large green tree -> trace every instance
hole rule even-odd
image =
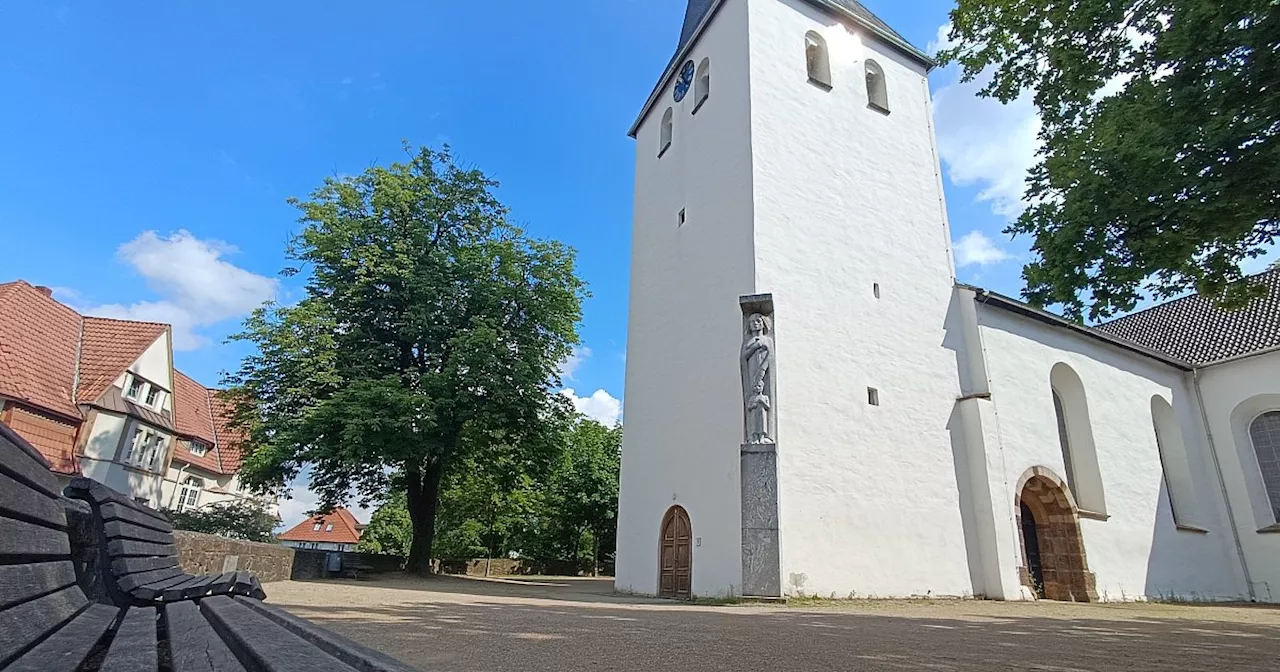
[[[370,521],[361,534],[357,550],[366,553],[392,555],[403,557],[408,557],[412,541],[413,526],[406,504],[405,492],[396,491],[371,514]]]
[[[558,386],[558,367],[576,341],[585,287],[576,274],[574,251],[559,242],[532,239],[508,221],[507,212],[492,193],[497,184],[478,170],[461,167],[450,152],[422,148],[403,163],[371,168],[359,176],[327,179],[308,199],[291,201],[301,210],[301,232],[290,241],[289,256],[297,265],[286,273],[306,273],[305,295],[295,307],[269,306],[252,314],[238,338],[256,347],[230,380],[240,425],[249,433],[244,480],[259,487],[281,487],[310,464],[311,486],[329,506],[345,501],[352,491],[363,500],[384,498],[394,484],[404,492],[413,532],[407,569],[429,573],[441,482],[459,465],[497,451],[513,451],[533,461],[555,453],[556,429],[569,410],[564,399],[551,391]]]
[[[615,548],[619,489],[622,426],[608,427],[583,417],[569,430],[564,453],[552,477],[550,490],[551,506],[558,526],[567,533],[572,558],[577,560],[587,552],[597,573],[600,557],[613,554]],[[591,544],[588,549],[581,548],[584,540]]]
[[[1262,254],[1280,233],[1280,3],[1273,0],[961,0],[951,15],[953,47],[941,52],[941,61],[959,63],[967,80],[989,71],[991,80],[981,93],[1007,103],[1029,91],[1042,117],[1040,160],[1028,176],[1028,209],[1007,232],[1032,236],[1037,258],[1024,269],[1025,297],[1039,305],[1060,305],[1069,317],[1098,319],[1132,308],[1145,292],[1161,299],[1194,288],[1230,307],[1242,304],[1262,290],[1253,283],[1240,282],[1239,262]]]

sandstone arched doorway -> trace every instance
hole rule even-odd
[[[1094,574],[1089,572],[1075,504],[1065,484],[1047,468],[1035,467],[1022,478],[1014,505],[1017,512],[1023,562],[1019,569],[1020,580],[1041,598],[1055,600],[1085,602],[1097,600]]]
[[[660,540],[660,559],[659,596],[684,599],[691,596],[692,535],[690,519],[686,511],[680,506],[672,506],[666,513],[662,522]]]

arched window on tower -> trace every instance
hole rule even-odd
[[[697,112],[706,101],[710,93],[710,84],[711,78],[709,58],[704,58],[701,62],[696,71],[695,87],[695,97],[693,113],[696,114]]]
[[[1190,464],[1181,430],[1171,404],[1163,397],[1156,395],[1151,399],[1151,406],[1155,437],[1163,472],[1163,480],[1168,494],[1174,523],[1180,527],[1201,530],[1195,520],[1197,510],[1195,493]]]
[[[667,108],[662,118],[660,133],[660,147],[657,155],[660,157],[668,150],[672,143],[673,129],[673,112],[672,108]]]
[[[1263,484],[1276,521],[1280,521],[1280,411],[1269,411],[1259,416],[1250,424],[1249,434],[1262,476]]]
[[[814,83],[828,89],[832,88],[832,84],[829,53],[825,39],[816,32],[810,31],[805,36],[805,50],[808,79]]]
[[[865,64],[865,74],[869,106],[873,108],[886,113],[890,112],[887,90],[887,85],[883,69],[876,61],[868,59]]]
[[[1106,508],[1102,482],[1084,387],[1079,377],[1073,369],[1064,363],[1059,363],[1052,368],[1050,377],[1052,398],[1056,419],[1057,431],[1069,488],[1082,515],[1106,516]]]

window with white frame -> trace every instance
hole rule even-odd
[[[208,445],[198,440],[190,440],[188,449],[191,454],[196,457],[205,457],[208,451]]]
[[[887,91],[887,85],[884,70],[876,61],[868,59],[865,64],[866,83],[869,106],[885,113],[889,112],[889,101]]]
[[[668,150],[672,143],[673,137],[673,108],[667,108],[661,120],[660,135],[660,148],[658,154],[659,158]]]
[[[711,77],[709,58],[704,58],[698,67],[695,84],[695,100],[693,113],[696,114],[709,97]]]
[[[179,511],[190,508],[194,508],[198,506],[200,492],[204,487],[204,480],[200,478],[192,476],[188,476],[183,482],[183,486],[180,493],[177,507]]]
[[[325,532],[332,532],[333,530],[333,526],[332,524],[328,524],[325,528]]]
[[[322,527],[322,523],[319,522],[315,522],[313,526],[313,531],[320,531]]]
[[[140,404],[159,410],[165,399],[166,390],[162,387],[132,373],[127,374],[123,395],[125,398]]]
[[[1249,433],[1262,477],[1265,490],[1276,520],[1280,522],[1280,411],[1270,411],[1259,416],[1250,424]]]
[[[136,467],[152,471],[158,470],[163,458],[166,437],[158,431],[140,424],[135,426],[132,436],[127,446],[122,459],[123,463]]]
[[[805,35],[805,49],[807,73],[809,80],[825,88],[830,89],[832,84],[829,55],[825,39],[816,32],[811,31]]]

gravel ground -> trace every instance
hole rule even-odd
[[[1016,603],[973,601],[864,601],[777,606],[721,606],[689,604],[613,595],[611,580],[550,578],[491,580],[459,578],[414,579],[381,577],[373,580],[275,583],[266,586],[270,602],[427,671],[450,672],[608,670],[645,672],[672,671],[997,670],[1125,670],[1280,670],[1280,609],[1269,606],[1209,606],[1205,605]]]

